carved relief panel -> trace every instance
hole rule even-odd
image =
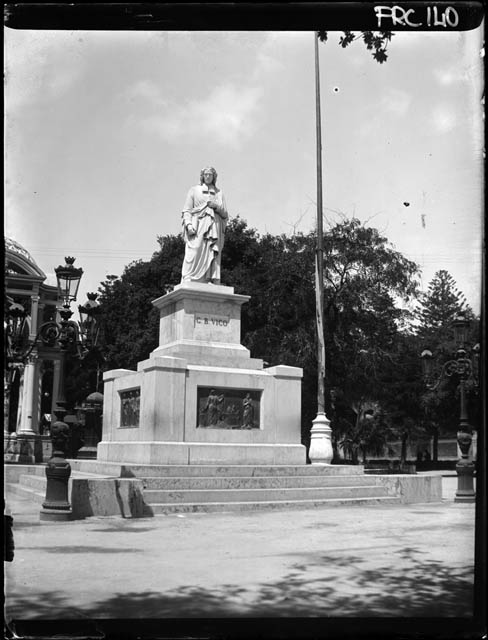
[[[260,417],[261,391],[257,390],[202,387],[198,387],[197,394],[197,428],[237,429],[260,429]]]
[[[140,417],[140,394],[141,396],[140,388],[120,392],[121,409],[120,414],[120,427],[139,427]]]

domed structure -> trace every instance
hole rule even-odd
[[[5,238],[5,257],[6,261],[5,268],[7,274],[15,274],[39,278],[43,281],[46,279],[46,275],[39,267],[29,252],[18,242],[10,238]]]
[[[90,393],[87,397],[86,396],[85,403],[89,404],[98,405],[103,405],[103,401],[104,399],[103,394],[97,391]]]

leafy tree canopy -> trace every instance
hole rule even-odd
[[[454,336],[452,328],[452,323],[457,314],[464,313],[468,319],[474,319],[474,313],[467,303],[465,297],[458,289],[454,278],[445,270],[438,270],[428,286],[428,290],[419,297],[420,306],[417,315],[419,323],[418,334],[426,343],[430,342],[431,348],[437,348],[440,344],[452,342]]]
[[[394,34],[390,31],[362,31],[358,34],[351,31],[343,31],[343,35],[339,39],[339,43],[344,49],[356,40],[362,40],[367,50],[371,52],[374,59],[380,64],[385,63],[388,57],[387,48],[389,43]],[[318,37],[323,43],[328,40],[328,31],[318,31]]]
[[[467,303],[465,297],[459,290],[453,277],[445,270],[439,270],[428,285],[428,290],[419,297],[420,305],[417,314],[418,323],[417,332],[419,353],[424,349],[430,349],[434,358],[434,377],[441,376],[442,368],[446,361],[454,359],[458,345],[455,344],[452,322],[458,314],[463,313],[470,323],[468,342],[471,347],[479,342],[480,322]],[[448,377],[439,378],[439,386],[434,390],[423,390],[421,401],[424,413],[424,419],[431,429],[443,434],[456,432],[459,420],[459,381],[456,376]],[[473,426],[478,427],[480,420],[480,412],[479,399],[476,381],[477,371],[475,377],[468,380],[466,384],[468,407],[468,415]]]

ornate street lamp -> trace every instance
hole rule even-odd
[[[72,301],[76,301],[77,294],[83,271],[83,269],[74,267],[75,257],[65,257],[65,266],[58,266],[55,270],[57,280],[58,292],[60,299],[62,299],[65,307],[69,308]]]
[[[66,458],[69,436],[69,428],[64,419],[67,412],[67,403],[65,397],[65,374],[64,374],[66,355],[70,347],[75,346],[80,356],[80,333],[77,323],[71,320],[72,313],[70,305],[76,298],[83,270],[73,267],[75,258],[65,257],[66,265],[55,269],[57,280],[59,297],[64,301],[64,305],[60,312],[61,319],[59,323],[52,321],[42,325],[39,332],[44,338],[53,342],[58,341],[60,348],[60,385],[57,406],[54,410],[57,420],[51,425],[52,455],[46,466],[46,475],[47,479],[46,494],[40,514],[40,520],[70,520],[72,513],[71,506],[68,499],[68,484],[71,473],[71,467]]]
[[[99,317],[101,309],[97,299],[98,293],[87,293],[87,303],[78,307],[80,315],[80,330],[83,335],[86,346],[94,355],[97,369],[96,378],[96,390],[89,395],[78,408],[78,415],[83,428],[83,446],[78,453],[78,458],[96,458],[97,445],[101,438],[101,419],[103,407],[103,395],[98,391],[101,371],[101,365],[104,360],[103,356],[96,347],[100,328]]]
[[[477,383],[477,368],[480,348],[478,343],[473,347],[470,356],[467,345],[469,321],[464,314],[458,314],[452,323],[456,342],[458,346],[454,359],[445,362],[436,380],[433,369],[433,353],[427,349],[421,353],[425,384],[429,390],[436,390],[443,379],[455,376],[459,381],[460,406],[459,427],[457,434],[457,440],[461,454],[456,466],[458,477],[458,485],[455,497],[455,502],[475,502],[475,494],[473,478],[475,463],[469,459],[469,452],[472,442],[472,429],[469,425],[466,404],[466,383],[470,378]]]
[[[464,349],[467,343],[468,338],[469,322],[463,313],[459,313],[453,320],[452,325],[454,332],[455,341],[460,349]]]
[[[80,331],[84,338],[87,348],[96,345],[98,339],[99,329],[99,324],[98,317],[101,311],[100,306],[97,300],[98,294],[96,293],[88,293],[87,296],[88,299],[86,303],[78,306],[80,317]]]

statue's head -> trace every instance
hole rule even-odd
[[[213,179],[212,181],[214,185],[216,185],[217,177],[217,173],[214,167],[206,167],[201,170],[200,175],[200,184],[204,184],[204,174],[208,172],[209,173],[211,172],[213,175]]]

